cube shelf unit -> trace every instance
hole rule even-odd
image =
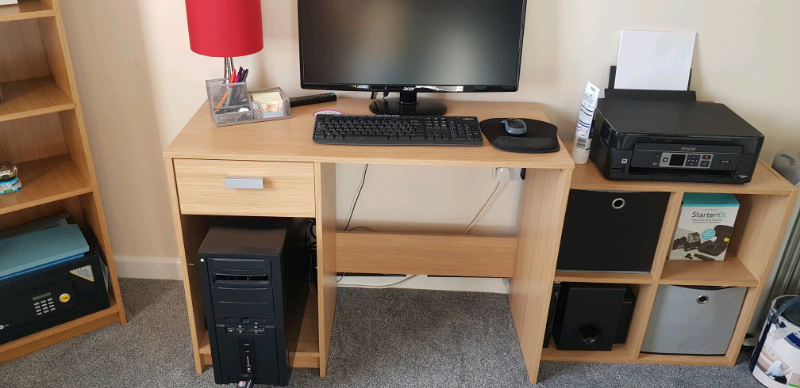
[[[542,359],[553,361],[710,365],[733,366],[736,360],[775,255],[792,206],[798,191],[772,169],[761,162],[757,166],[752,182],[742,185],[636,181],[614,181],[605,179],[592,162],[574,168],[570,189],[587,190],[660,192],[671,193],[651,271],[647,273],[556,272],[554,281],[625,284],[630,285],[638,296],[626,343],[615,345],[611,351],[558,351],[553,343],[543,350]],[[647,354],[640,351],[657,290],[659,285],[676,285],[746,287],[747,291],[729,347],[724,355],[712,356]],[[689,192],[718,193],[733,193],[741,204],[734,227],[734,232],[724,262],[676,261],[667,259],[680,210],[683,194]],[[572,145],[567,142],[566,147],[571,150]]]
[[[19,4],[0,6],[0,85],[5,103],[0,104],[0,159],[17,163],[23,188],[18,192],[0,196],[0,229],[5,229],[68,210],[84,232],[97,238],[109,268],[110,307],[106,309],[11,342],[0,345],[0,363],[7,361],[115,322],[126,323],[113,257],[83,119],[61,15],[58,0],[20,0]]]

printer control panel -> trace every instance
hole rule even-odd
[[[696,146],[680,144],[635,144],[630,162],[631,172],[636,172],[636,169],[654,172],[659,170],[665,172],[680,173],[694,170],[698,173],[705,171],[712,173],[732,173],[737,169],[741,156],[741,147],[733,146]]]
[[[660,158],[659,167],[690,168],[710,169],[714,156],[713,154],[672,153],[666,152],[661,154]]]

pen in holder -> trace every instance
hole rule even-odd
[[[206,80],[209,107],[216,126],[224,126],[277,119],[290,118],[289,100],[280,88],[258,91],[248,92],[246,82],[227,83],[225,79]],[[282,98],[277,108],[268,112],[257,103],[251,99],[251,95],[265,92],[277,92]]]

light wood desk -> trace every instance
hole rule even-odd
[[[487,143],[480,147],[417,146],[413,147],[317,145],[311,141],[314,120],[310,114],[321,109],[335,109],[350,114],[369,114],[368,100],[343,98],[336,102],[291,109],[293,119],[220,128],[214,126],[206,105],[202,106],[165,152],[182,263],[194,353],[198,374],[212,363],[205,324],[196,253],[215,215],[315,217],[317,222],[318,263],[318,298],[310,298],[305,310],[293,311],[286,328],[292,328],[289,359],[293,367],[318,368],[325,377],[334,316],[337,272],[499,277],[511,277],[509,303],[530,381],[536,383],[540,360],[721,365],[734,364],[797,191],[768,167],[760,163],[752,183],[744,185],[716,185],[689,183],[606,181],[592,164],[575,166],[564,145],[558,153],[536,155],[516,154],[497,150]],[[336,230],[336,163],[501,167],[527,167],[516,237],[342,232]],[[569,188],[591,190],[667,191],[672,193],[651,272],[631,274],[575,272],[556,272],[556,264]],[[749,288],[728,352],[722,356],[680,356],[640,354],[640,350],[658,284],[736,286]],[[553,280],[631,285],[638,296],[626,344],[615,345],[611,352],[562,351],[542,345]],[[728,259],[721,263],[669,262],[666,257],[684,192],[726,192],[736,194],[742,205]],[[520,117],[547,120],[537,103],[489,103],[448,101],[448,116],[477,116],[480,120],[497,117]],[[224,187],[225,176],[263,176],[264,190],[229,190]]]
[[[391,273],[466,276],[511,277],[510,305],[530,379],[535,382],[538,371],[545,325],[573,162],[564,148],[557,153],[538,155],[515,154],[496,150],[487,142],[481,147],[416,146],[412,147],[318,145],[311,141],[314,121],[312,113],[322,109],[335,109],[350,114],[369,114],[368,100],[340,98],[337,102],[293,108],[292,119],[221,128],[214,127],[207,106],[202,106],[165,152],[182,263],[197,372],[212,364],[198,274],[196,253],[214,215],[316,217],[318,249],[318,301],[311,301],[304,314],[298,313],[296,319],[301,331],[298,344],[290,344],[290,360],[295,367],[319,368],[321,377],[326,374],[336,298],[336,272],[363,273]],[[343,233],[336,230],[336,163],[502,167],[528,167],[524,189],[517,237],[364,233]],[[481,120],[496,117],[522,117],[546,120],[544,113],[536,103],[502,103],[448,102],[448,115],[476,116]],[[265,190],[228,190],[224,188],[224,176],[264,176]],[[474,253],[464,256],[465,249]]]

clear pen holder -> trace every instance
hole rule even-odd
[[[290,105],[289,100],[280,88],[276,88],[254,91],[248,91],[246,82],[226,83],[225,79],[206,80],[206,84],[209,106],[212,118],[217,126],[228,126],[232,125],[290,118]],[[262,106],[250,98],[251,94],[277,92],[281,98],[274,104]]]

